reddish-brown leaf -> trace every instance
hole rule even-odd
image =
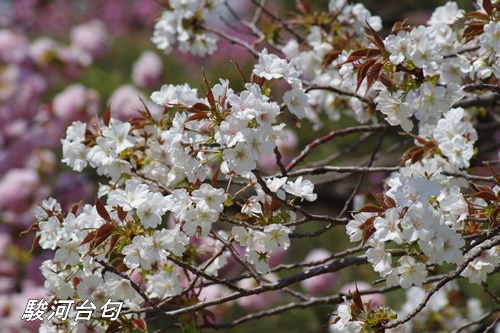
[[[396,207],[396,203],[394,199],[391,197],[384,194],[384,202],[385,202],[387,206],[384,208],[391,208]]]
[[[485,200],[488,200],[497,201],[498,199],[496,193],[494,192],[492,188],[486,185],[478,185],[476,183],[474,187],[480,192],[478,193],[483,193],[489,198]],[[484,197],[483,199],[485,199]]]
[[[379,78],[381,70],[383,69],[383,64],[381,63],[376,63],[368,69],[366,79],[367,77],[367,91],[369,90],[375,81]]]
[[[365,22],[370,30],[371,30],[373,38],[372,42],[381,50],[385,50],[385,47],[383,41],[376,31],[374,30],[368,22],[366,19]]]
[[[218,176],[220,169],[220,164],[217,169],[215,171],[213,176],[211,180],[211,183],[212,187],[216,188],[218,177]]]
[[[93,248],[95,248],[104,242],[112,233],[115,230],[116,226],[110,223],[106,223],[101,226],[97,231],[97,232],[96,236],[92,245]]]
[[[209,111],[210,109],[210,107],[203,103],[196,103],[191,107],[186,110],[188,112],[193,113],[197,113],[201,111]]]
[[[367,73],[371,66],[375,64],[376,60],[374,59],[368,59],[359,67],[357,75],[357,83],[356,92],[357,92],[367,75]]]
[[[20,235],[23,235],[28,233],[40,231],[39,225],[38,222],[33,224],[28,228],[28,229],[21,232]]]
[[[464,30],[463,35],[465,37],[466,43],[472,40],[477,36],[483,33],[484,31],[484,23],[480,22],[477,22],[481,24],[472,24],[475,22],[471,22],[468,27]]]
[[[396,34],[400,31],[408,31],[408,32],[412,30],[413,29],[409,26],[405,26],[406,20],[401,22],[396,22],[393,26],[392,31],[391,29],[391,34]]]
[[[103,115],[103,121],[105,126],[109,126],[111,115],[111,103],[110,103],[107,108]]]
[[[488,21],[489,19],[488,15],[485,14],[481,12],[473,12],[469,13],[466,13],[465,16],[466,17],[470,19],[476,19],[481,20]]]
[[[387,87],[387,88],[392,89],[394,86],[394,84],[388,76],[383,73],[382,73],[379,78],[379,81]]]
[[[359,291],[357,287],[357,285],[355,285],[355,290],[354,292],[350,292],[350,294],[352,297],[353,302],[358,309],[362,312],[364,312],[364,307],[362,299]]]
[[[117,242],[120,237],[121,236],[117,233],[111,236],[109,250],[108,249],[108,254],[110,255],[112,254]]]
[[[385,209],[379,206],[377,206],[373,204],[366,204],[358,210],[355,212],[359,213],[363,212],[376,213],[381,213],[385,212]]]
[[[493,8],[491,0],[483,0],[483,7],[488,15],[491,16],[493,12]]]
[[[38,247],[40,238],[41,238],[41,235],[37,235],[39,236],[36,236],[32,244],[30,251],[30,253],[33,253],[34,249]]]
[[[206,96],[209,103],[212,107],[215,107],[215,99],[209,83],[203,68],[202,69],[202,73],[204,80],[204,82],[207,88]]]
[[[115,332],[122,331],[121,329],[121,325],[120,323],[116,321],[111,321],[109,325],[105,332],[106,333],[110,333]]]
[[[307,0],[295,0],[295,5],[297,10],[303,14],[306,15],[310,15],[311,13],[311,9],[310,5]]]
[[[415,151],[411,157],[411,163],[413,164],[419,161],[421,161],[425,154],[425,150],[422,148],[420,148]]]
[[[97,212],[98,212],[99,216],[101,216],[105,221],[110,222],[112,221],[110,216],[105,207],[98,197],[94,194],[95,199],[96,199],[95,203]]]
[[[364,221],[365,222],[358,228],[362,230],[363,242],[364,245],[375,231],[374,222],[377,216],[373,216]]]
[[[208,114],[205,112],[197,112],[186,119],[186,123],[187,122],[195,120],[198,120],[205,119],[209,118]]]
[[[69,211],[73,214],[76,215],[77,212],[79,208],[82,203],[82,201],[80,201],[72,205]]]
[[[119,221],[124,221],[127,215],[127,212],[123,210],[123,208],[122,207],[118,205],[118,206],[113,207],[116,209],[118,217],[121,220]]]
[[[142,319],[138,319],[140,318],[136,319],[132,319],[131,322],[132,326],[133,324],[133,329],[138,329],[142,332],[147,333],[147,326],[146,322]]]
[[[379,49],[365,48],[367,49],[363,49],[352,52],[349,56],[346,62],[347,63],[353,62],[361,59],[368,58],[373,58],[378,56],[382,53]]]
[[[92,241],[95,239],[97,232],[97,230],[92,230],[94,231],[89,232],[84,239],[80,244],[81,245],[83,245]]]
[[[330,51],[323,57],[322,64],[323,67],[327,67],[329,65],[335,60],[339,57],[338,56],[343,52],[340,50],[334,50]]]
[[[498,185],[499,183],[500,185],[500,176],[493,168],[490,164],[486,164],[486,165],[490,170]]]

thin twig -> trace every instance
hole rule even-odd
[[[459,333],[465,329],[469,327],[474,325],[483,323],[488,317],[495,313],[500,311],[500,308],[494,308],[484,314],[478,318],[472,321],[466,323],[461,326],[450,333]]]
[[[346,212],[355,196],[358,192],[361,185],[363,181],[365,174],[361,174],[355,187],[348,199],[346,201],[341,211],[338,215],[337,217],[339,217],[343,216]],[[380,138],[377,144],[370,157],[367,167],[371,167],[376,156],[382,144],[385,137],[385,134],[387,129],[385,129],[381,134]]]
[[[333,131],[326,135],[322,137],[315,140],[307,145],[303,150],[287,167],[287,171],[291,171],[296,165],[306,158],[306,157],[312,150],[318,146],[331,140],[336,137],[340,136],[344,136],[349,134],[361,132],[366,132],[381,131],[387,128],[390,125],[384,124],[375,124],[373,125],[368,125],[352,127],[341,130]]]
[[[375,106],[374,102],[364,97],[352,92],[329,86],[311,85],[305,89],[306,93],[313,90],[324,90],[328,91],[333,92],[339,95],[353,97],[371,106]]]

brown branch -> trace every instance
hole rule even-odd
[[[348,128],[341,130],[333,131],[326,135],[322,137],[315,140],[307,145],[299,155],[286,167],[287,171],[291,171],[296,165],[306,158],[306,157],[312,150],[320,145],[329,141],[338,136],[343,136],[354,133],[363,132],[377,131],[381,131],[387,128],[389,126],[386,124],[376,124],[374,125],[369,125],[353,127]]]
[[[476,82],[478,83],[471,83],[467,84],[462,87],[464,91],[468,92],[475,91],[480,90],[478,91],[486,90],[497,93],[500,93],[500,86],[492,84],[488,84],[480,82]]]
[[[481,255],[483,251],[491,248],[500,244],[500,238],[496,239],[476,247],[473,251],[464,262],[459,265],[456,269],[445,276],[445,277],[438,281],[436,285],[427,291],[424,298],[415,309],[402,319],[392,321],[384,326],[385,329],[395,328],[396,327],[407,322],[413,318],[424,309],[431,297],[439,290],[445,285],[452,280],[456,278],[465,270],[469,263]]]
[[[490,107],[496,105],[500,100],[500,94],[494,93],[488,93],[481,95],[475,95],[475,96],[463,99],[453,104],[452,108],[458,108],[460,107],[465,108],[477,106],[478,107]]]
[[[299,44],[303,42],[304,38],[292,29],[279,17],[275,15],[266,8],[260,4],[257,0],[251,0],[252,3],[256,6],[262,10],[262,12],[270,17],[274,20],[280,23],[285,30],[294,36],[299,43]]]
[[[169,311],[163,311],[162,317],[166,318],[178,316],[187,313],[192,313],[210,306],[224,303],[241,298],[246,296],[258,294],[269,291],[281,290],[290,285],[304,280],[314,276],[332,272],[336,272],[350,266],[366,264],[367,260],[365,256],[361,256],[359,257],[349,257],[340,259],[330,264],[317,267],[311,269],[282,279],[276,282],[264,284],[252,289],[241,289],[229,295],[223,296],[213,300],[205,301],[186,307]],[[150,308],[145,308],[138,311],[134,311],[134,313],[150,311]],[[228,283],[228,281],[224,281],[224,285]]]
[[[309,85],[305,90],[306,93],[313,90],[324,90],[332,92],[337,94],[343,96],[353,97],[373,107],[375,107],[376,104],[372,101],[364,97],[352,92],[329,86],[313,85]]]
[[[107,270],[119,276],[124,279],[128,280],[129,281],[131,286],[151,307],[153,309],[158,313],[162,313],[163,312],[157,304],[150,299],[149,298],[143,290],[133,281],[127,276],[123,273],[119,271],[113,266],[110,264],[103,261],[95,261],[97,262],[101,265]]]
[[[219,29],[214,29],[210,27],[207,27],[203,26],[199,28],[205,29],[204,30],[215,34],[225,39],[230,42],[230,43],[239,45],[245,48],[257,58],[258,58],[259,54],[259,52],[251,45],[247,42],[228,34],[223,31]]]
[[[325,166],[323,167],[298,169],[298,170],[288,173],[288,176],[312,175],[316,175],[328,173],[332,172],[337,173],[346,173],[365,174],[383,172],[393,172],[398,171],[401,167],[377,167],[355,166]]]
[[[307,211],[300,206],[291,204],[286,201],[281,199],[273,192],[269,189],[266,183],[257,170],[252,171],[256,178],[264,193],[270,196],[274,199],[293,211],[302,214],[308,220],[319,220],[331,222],[335,225],[343,225],[343,220],[331,217],[328,215],[318,215],[312,214]]]

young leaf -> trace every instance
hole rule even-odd
[[[148,333],[147,329],[147,325],[145,321],[143,319],[139,319],[139,318],[137,319],[133,319],[131,320],[131,324],[132,324],[134,329],[137,329],[141,331],[141,332]]]
[[[483,0],[483,7],[488,15],[491,16],[493,11],[493,8],[491,0]]]
[[[378,34],[371,26],[366,19],[365,22],[370,30],[371,30],[373,39],[372,37],[370,40],[381,50],[385,50],[385,46],[382,39],[381,38]],[[371,36],[366,36],[369,37]]]
[[[107,108],[103,116],[103,121],[105,126],[109,126],[111,115],[111,103],[110,103]]]
[[[89,232],[84,239],[80,244],[81,245],[83,245],[92,241],[95,239],[97,232],[97,230],[92,230],[94,231]]]
[[[367,74],[367,91],[369,90],[375,81],[379,78],[381,70],[383,69],[383,64],[381,63],[375,63],[373,66],[368,69]]]
[[[196,103],[191,107],[185,110],[188,112],[193,113],[197,113],[201,111],[209,111],[210,109],[210,107],[203,103]]]
[[[207,99],[210,105],[210,106],[215,107],[215,99],[209,83],[204,70],[202,67],[202,73],[204,80],[204,82],[207,88],[207,92],[206,93]]]
[[[209,115],[205,112],[197,112],[186,119],[186,123],[187,122],[195,120],[198,120],[205,119],[209,118]]]
[[[381,213],[385,212],[385,209],[379,206],[377,206],[373,204],[366,204],[358,210],[357,209],[356,213],[366,212],[373,213]]]
[[[356,92],[357,92],[361,85],[364,79],[366,78],[368,71],[372,65],[374,65],[376,61],[375,59],[368,59],[360,66],[357,75],[357,83]]]
[[[111,235],[109,250],[108,249],[108,254],[111,256],[113,253],[113,251],[120,236],[118,233]]]
[[[105,241],[112,233],[115,230],[116,226],[110,223],[106,223],[101,226],[97,231],[96,235],[91,247],[94,249]]]
[[[83,201],[81,199],[80,201],[72,205],[72,206],[69,211],[74,215],[76,215],[77,212],[79,208]]]
[[[298,11],[305,15],[310,15],[311,13],[311,9],[310,5],[307,0],[296,0],[295,3],[295,5]]]
[[[485,165],[490,169],[490,171],[493,175],[493,176],[495,179],[498,185],[499,183],[500,185],[500,176],[492,167],[489,163]]]
[[[120,206],[115,206],[117,207],[113,207],[116,209],[118,216],[118,218],[121,220],[119,221],[124,221],[127,215],[127,212],[123,210],[124,209]]]
[[[98,212],[99,216],[101,216],[105,221],[110,222],[112,221],[110,216],[105,207],[97,196],[94,194],[96,201],[95,203],[97,212]]]

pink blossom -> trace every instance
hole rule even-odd
[[[31,199],[35,191],[40,184],[40,180],[36,172],[31,169],[10,169],[5,175],[0,183],[0,207],[6,209],[10,210],[16,213],[21,213],[27,210],[31,205]]]
[[[73,122],[78,120],[84,122],[88,121],[92,115],[98,111],[99,107],[99,96],[96,90],[90,89],[86,89],[82,84],[74,84],[69,86],[57,95],[55,97],[52,104],[54,114],[63,121],[62,127],[66,127]]]
[[[327,273],[315,276],[308,279],[301,281],[301,285],[304,290],[308,293],[312,295],[318,295],[327,293],[331,291],[333,287],[337,284],[338,280],[337,274],[333,273]],[[305,262],[319,261],[324,260],[330,257],[331,253],[324,249],[319,248],[311,251],[306,257]]]
[[[237,299],[237,303],[247,311],[251,312],[255,312],[266,309],[271,308],[277,304],[281,295],[275,291],[269,291],[267,292],[248,296]],[[237,283],[239,287],[247,289],[251,289],[257,287],[256,281],[252,278],[248,278],[242,280]],[[270,280],[276,279],[277,277],[269,274],[264,277]]]
[[[110,39],[106,26],[100,20],[91,20],[72,29],[70,33],[70,39],[73,44],[91,55],[95,58],[102,57],[107,51]]]
[[[112,94],[109,99],[108,104],[111,104],[111,112],[113,117],[120,120],[125,121],[132,118],[141,116],[137,110],[144,110],[144,106],[140,99],[146,102],[148,100],[144,95],[131,85],[126,84],[117,88]]]
[[[4,62],[8,63],[21,61],[26,55],[27,48],[28,42],[27,38],[22,34],[20,32],[4,29],[0,31],[0,59]]]
[[[132,69],[132,79],[135,84],[141,87],[146,88],[154,88],[160,85],[161,81],[161,77],[163,69],[163,64],[161,58],[155,53],[151,51],[144,51],[138,59],[134,63]]]

